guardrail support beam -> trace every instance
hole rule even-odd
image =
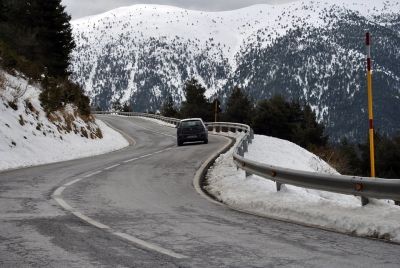
[[[243,152],[248,152],[248,147],[247,142],[245,139],[242,144],[243,146]]]
[[[281,186],[283,185],[279,182],[276,182],[276,188],[278,192],[281,191]]]
[[[238,147],[238,155],[243,157],[244,155],[243,151],[241,147]]]
[[[363,196],[361,196],[361,202],[362,206],[364,206],[368,204],[369,203],[369,199]]]

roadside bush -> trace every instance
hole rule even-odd
[[[81,115],[86,116],[90,115],[90,102],[89,98],[85,95],[81,87],[77,84],[70,81],[66,79],[46,78],[43,82],[44,89],[40,95],[40,100],[43,106],[48,113],[55,111],[63,107],[68,103],[74,104],[77,106],[78,110]]]
[[[0,65],[6,70],[13,74],[14,70],[18,70],[24,74],[31,79],[35,80],[39,80],[44,70],[44,67],[40,65],[29,60],[22,56],[17,54],[15,50],[9,48],[4,42],[0,41]]]

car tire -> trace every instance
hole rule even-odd
[[[204,144],[208,144],[208,139],[204,139]]]
[[[184,143],[180,140],[178,140],[177,143],[178,146],[182,146],[183,144]]]

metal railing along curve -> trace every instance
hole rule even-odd
[[[237,167],[245,171],[247,176],[253,174],[276,182],[278,192],[281,188],[281,184],[288,184],[300,187],[320,190],[363,197],[362,205],[368,204],[368,198],[387,199],[400,201],[400,179],[389,179],[342,175],[320,173],[303,171],[274,166],[261,163],[244,158],[244,153],[248,151],[248,146],[252,141],[254,137],[254,133],[250,126],[243,124],[227,122],[206,122],[207,129],[218,133],[216,134],[230,131],[235,132],[242,132],[243,134],[235,146],[233,154],[233,160]],[[154,114],[130,112],[101,112],[95,111],[94,114],[112,114],[128,116],[136,116],[147,117],[160,120],[175,125],[179,123],[180,119],[165,117]]]

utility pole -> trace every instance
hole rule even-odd
[[[373,112],[373,105],[372,82],[372,73],[371,50],[371,34],[367,31],[365,41],[366,39],[367,57],[367,81],[368,101],[368,105],[369,127],[369,135],[370,157],[370,175],[371,177],[375,177],[375,156],[374,139],[374,135]],[[364,205],[368,204],[368,199],[363,197],[362,198],[362,204]]]
[[[214,122],[217,122],[218,120],[218,113],[222,112],[221,111],[220,105],[220,101],[217,99],[215,99],[213,103],[214,105],[213,104],[214,108]]]

